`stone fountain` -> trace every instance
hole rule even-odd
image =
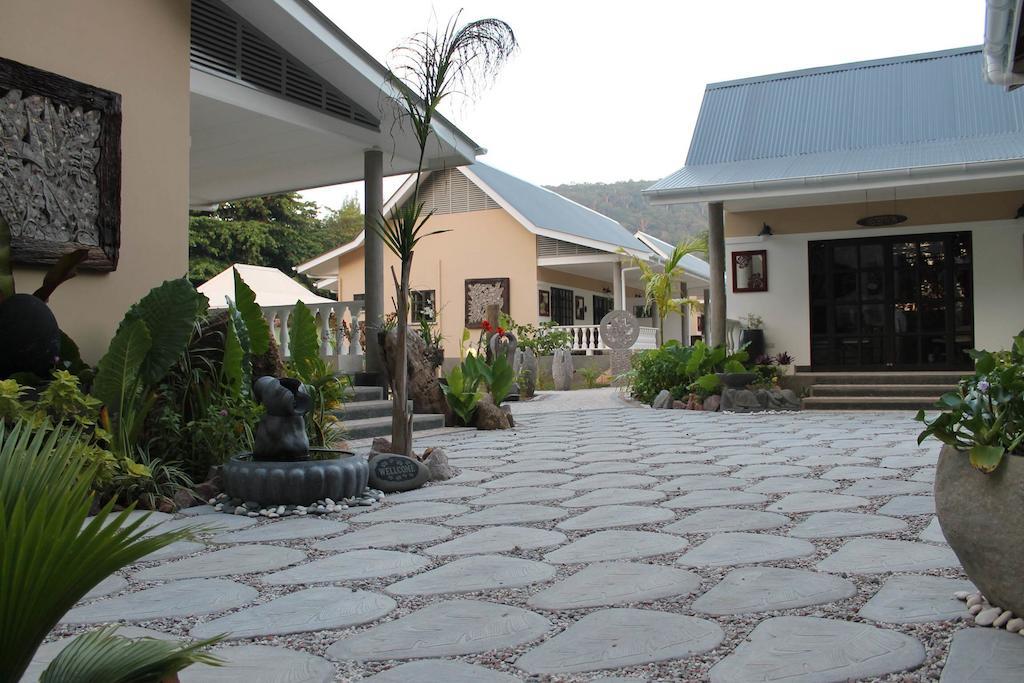
[[[254,396],[266,409],[256,428],[253,452],[236,455],[225,464],[223,472],[225,492],[228,497],[268,505],[308,505],[327,499],[337,501],[362,495],[367,487],[369,469],[366,457],[357,455],[349,451],[310,447],[304,417],[312,406],[312,400],[305,386],[297,379],[263,376],[254,383]]]

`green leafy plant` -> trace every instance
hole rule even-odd
[[[929,437],[934,437],[942,442],[968,454],[971,464],[978,470],[988,473],[995,471],[1006,454],[1021,454],[1024,437],[1024,330],[1012,340],[1010,350],[997,352],[977,350],[969,352],[975,363],[975,373],[958,384],[957,390],[943,395],[936,405],[942,412],[932,420],[928,420],[924,410],[917,412],[916,419],[926,425],[918,438],[919,444]]]
[[[306,305],[298,301],[292,313],[290,338],[291,358],[289,367],[293,374],[306,385],[312,399],[313,407],[306,416],[307,431],[313,447],[329,447],[342,437],[341,423],[331,411],[337,408],[343,401],[346,384],[326,363],[320,356],[320,334],[315,317]]]
[[[598,378],[602,375],[602,371],[597,368],[589,366],[579,368],[578,372],[584,380],[586,388],[591,389],[598,387]]]
[[[631,369],[627,376],[631,395],[644,403],[650,403],[661,390],[669,390],[677,401],[694,393],[702,398],[721,391],[721,383],[716,374],[746,372],[745,364],[748,360],[748,354],[742,349],[730,354],[723,344],[711,348],[702,341],[697,341],[693,346],[687,347],[674,340],[670,340],[658,349],[645,351],[633,356]]]
[[[410,296],[410,278],[415,249],[421,239],[447,231],[442,229],[424,231],[433,211],[425,211],[421,191],[426,151],[434,132],[433,127],[439,106],[455,92],[468,94],[494,76],[516,47],[515,37],[508,24],[498,19],[482,19],[459,26],[457,14],[442,32],[420,32],[394,52],[396,63],[392,65],[391,80],[403,120],[411,125],[418,147],[418,161],[413,177],[413,192],[408,202],[395,204],[390,213],[372,222],[370,227],[400,260],[400,275],[392,274],[398,294],[396,361],[391,377],[393,401],[392,444],[394,453],[412,455],[412,424],[407,405],[407,343]]]
[[[515,335],[519,348],[532,350],[537,357],[549,356],[553,355],[555,350],[562,348],[570,348],[572,336],[570,332],[559,327],[557,322],[551,321],[542,323],[537,326],[528,323],[524,324],[517,323],[509,316],[503,313],[500,318],[501,326]]]
[[[669,257],[658,266],[638,257],[633,257],[633,265],[640,270],[641,279],[644,284],[644,299],[646,304],[655,306],[659,314],[661,338],[664,342],[664,325],[667,315],[674,312],[681,312],[686,308],[696,309],[700,304],[696,299],[676,297],[675,292],[679,282],[685,275],[681,262],[688,255],[707,252],[707,236],[700,235],[687,238],[678,243]]]
[[[466,376],[465,369],[465,362],[455,367],[446,375],[446,382],[441,385],[444,394],[449,405],[464,427],[471,425],[479,402],[483,395],[479,388],[481,379],[480,375]]]
[[[112,513],[113,501],[108,502],[93,519],[86,519],[93,504],[90,467],[74,454],[79,439],[75,429],[36,427],[22,420],[10,428],[0,423],[0,596],[0,680],[17,681],[26,669],[36,649],[61,618],[82,597],[110,574],[176,541],[192,537],[192,528],[145,535],[156,528],[143,517],[129,523],[131,507],[119,513]],[[83,660],[96,653],[86,642],[78,651]],[[72,652],[62,661],[65,668],[82,662]],[[201,642],[203,648],[216,639]],[[49,680],[79,680],[66,678]]]

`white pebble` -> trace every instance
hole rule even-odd
[[[1002,614],[1002,610],[997,607],[990,607],[983,610],[975,616],[975,623],[980,626],[991,626],[997,618]]]
[[[1004,611],[993,621],[992,626],[996,628],[1001,628],[1009,622],[1013,616],[1012,612],[1008,610]]]
[[[318,504],[316,508],[318,512],[324,512],[326,511],[326,507],[322,504]]]
[[[210,505],[214,505],[217,503],[217,499],[216,498],[212,498],[208,500],[208,502]]]
[[[307,515],[307,513],[306,509],[300,509],[296,511],[298,515],[302,516]]]
[[[247,513],[248,518],[249,517],[258,517],[259,515],[257,512],[251,511]]]
[[[1024,627],[1024,618],[1017,617],[1009,620],[1005,626],[1006,630],[1013,633],[1020,632]]]
[[[234,514],[239,515],[244,515],[247,513],[247,509],[243,506],[239,506],[235,508]]]
[[[972,607],[976,605],[981,605],[984,601],[980,594],[976,594],[969,597],[966,602],[967,607]]]
[[[325,505],[328,506],[333,506],[337,503],[330,498],[325,498]]]
[[[968,610],[971,615],[976,615],[984,609],[983,605],[978,604],[970,607]]]
[[[953,594],[955,598],[963,601],[967,600],[970,595],[969,591],[958,591]]]

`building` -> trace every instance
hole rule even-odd
[[[479,161],[471,165],[432,172],[424,177],[421,195],[426,211],[434,211],[424,231],[446,230],[422,240],[416,250],[412,273],[414,316],[435,323],[444,337],[446,358],[458,358],[463,329],[476,327],[480,319],[482,297],[492,296],[516,322],[535,324],[552,321],[573,331],[576,350],[590,352],[602,350],[596,327],[608,310],[625,308],[638,314],[644,327],[637,348],[654,348],[657,323],[643,308],[642,285],[634,257],[657,263],[670,245],[645,235],[636,236],[617,222],[546,189],[527,182]],[[335,292],[341,301],[360,300],[364,293],[364,233],[352,241],[296,267],[298,271],[318,280],[318,287]],[[679,284],[701,301],[707,282],[707,264],[693,256],[684,265],[686,274]],[[688,339],[697,333],[697,315],[685,322],[675,314],[665,321],[666,338]],[[411,177],[388,202],[385,213],[397,203],[409,201],[414,188]],[[385,258],[386,270],[397,266],[397,258],[389,252]],[[386,288],[393,300],[394,284]]]
[[[653,203],[708,202],[711,228],[711,318],[716,318],[715,282],[723,284],[728,317],[761,316],[770,351],[792,353],[798,366],[817,371],[961,370],[971,366],[968,348],[1003,348],[1024,325],[1024,142],[1024,94],[990,86],[982,77],[985,60],[980,46],[768,75],[708,85],[684,167],[645,191]]]
[[[364,180],[370,215],[382,203],[382,176],[407,173],[416,167],[418,150],[412,131],[394,124],[400,112],[391,104],[396,93],[386,69],[306,0],[47,0],[4,1],[0,37],[0,74],[30,67],[118,95],[120,100],[119,179],[114,205],[119,213],[114,269],[86,270],[55,293],[50,303],[62,328],[78,342],[87,361],[98,361],[126,309],[160,281],[185,275],[188,263],[188,210],[238,198]],[[442,117],[437,118],[426,163],[436,168],[471,163],[483,149]],[[45,269],[16,259],[19,290],[34,291]],[[381,308],[380,287],[374,287],[366,304]],[[13,160],[20,166],[37,163],[28,155]],[[33,87],[19,87],[21,97],[31,96]],[[18,216],[5,216],[18,231]],[[9,155],[19,144],[0,147]],[[0,77],[0,94],[10,90]]]

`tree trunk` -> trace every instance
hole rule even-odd
[[[408,361],[407,354],[409,285],[412,257],[402,264],[397,316],[397,352],[394,366],[395,372],[392,377],[393,403],[392,438],[393,452],[411,457],[412,451],[411,416],[407,412]]]

